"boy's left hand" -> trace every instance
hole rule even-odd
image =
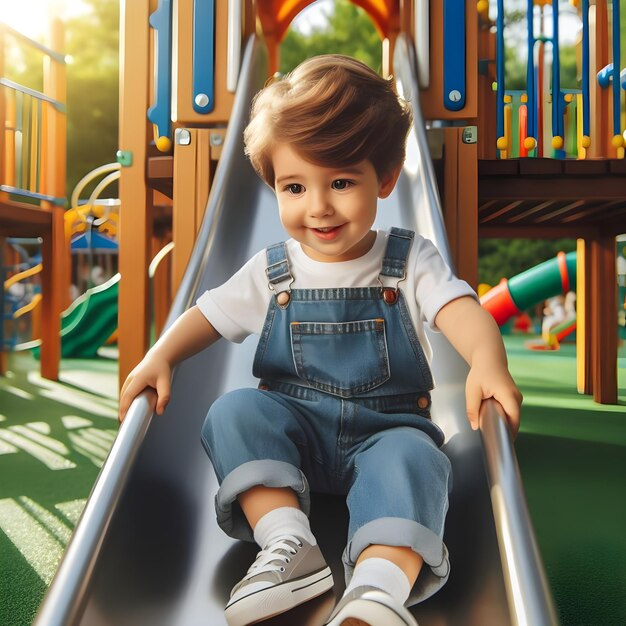
[[[492,367],[487,371],[478,364],[471,366],[466,383],[466,399],[467,415],[473,430],[477,430],[480,425],[480,412],[483,401],[490,398],[495,399],[501,406],[512,436],[516,437],[520,424],[520,409],[523,397],[506,367]]]

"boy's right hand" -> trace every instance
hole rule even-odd
[[[170,399],[171,379],[171,368],[168,362],[153,355],[148,354],[130,373],[124,383],[120,393],[119,410],[119,422],[123,421],[134,398],[147,388],[155,389],[157,395],[156,412],[159,416],[163,413]]]

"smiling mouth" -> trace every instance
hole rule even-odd
[[[334,226],[315,228],[316,227],[311,228],[312,232],[319,238],[324,240],[328,240],[333,239],[338,235],[340,231],[344,224],[339,224],[341,225]]]

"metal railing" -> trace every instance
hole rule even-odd
[[[62,54],[27,37],[4,24],[0,24],[0,117],[3,121],[0,143],[4,166],[0,171],[0,191],[23,200],[34,202],[46,201],[55,204],[64,205],[66,201],[58,192],[49,174],[58,166],[56,162],[65,157],[65,135],[57,130],[65,128],[66,106],[63,93],[61,98],[51,95],[65,91],[65,59]],[[13,60],[17,48],[28,55],[34,52],[42,55],[43,68],[43,87],[39,90],[24,86],[6,76],[12,68],[6,67],[7,59]],[[6,55],[10,49],[14,54]]]

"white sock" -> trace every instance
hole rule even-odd
[[[404,605],[410,594],[411,586],[409,581],[403,570],[392,562],[386,559],[373,557],[365,559],[356,566],[352,577],[345,593],[347,593],[353,589],[364,585],[376,587],[392,596],[400,605]]]
[[[308,517],[301,510],[294,507],[280,507],[269,512],[262,516],[257,523],[254,529],[254,538],[257,544],[263,549],[267,548],[270,544],[275,542],[280,537],[287,535],[292,535],[305,540],[312,545],[316,545],[317,541],[311,531]]]

